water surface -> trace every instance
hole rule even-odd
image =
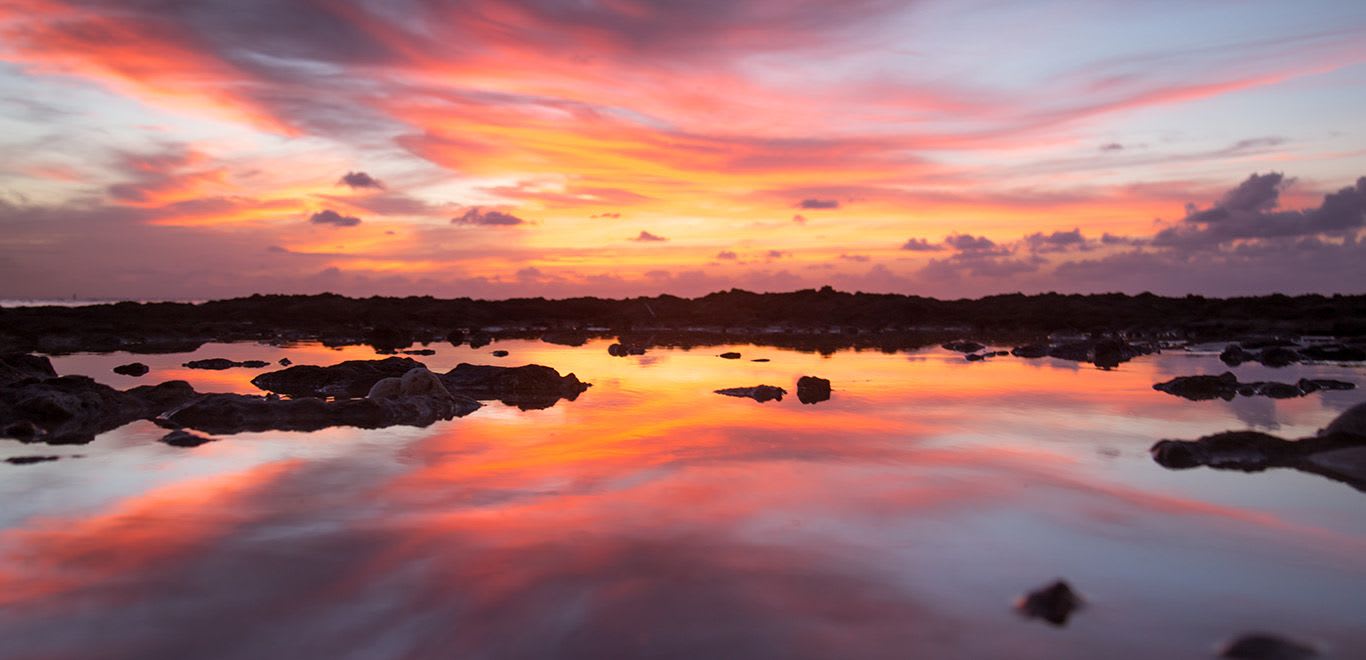
[[[87,446],[53,448],[0,441],[0,458],[41,453],[67,457],[55,462],[0,470],[0,658],[746,658],[1207,658],[1217,643],[1245,630],[1271,630],[1314,642],[1338,657],[1360,657],[1366,646],[1366,493],[1318,476],[1285,469],[1256,473],[1164,470],[1146,454],[1153,441],[1252,427],[1290,438],[1308,435],[1366,396],[1361,390],[1317,393],[1301,399],[1190,402],[1150,389],[1154,381],[1227,369],[1214,356],[1170,353],[1138,359],[1110,372],[1053,359],[967,362],[957,353],[844,351],[829,356],[753,346],[651,350],[646,356],[610,357],[602,340],[578,348],[511,340],[476,350],[442,345],[422,361],[442,371],[460,362],[549,365],[594,383],[578,400],[528,412],[493,403],[468,417],[421,428],[237,434],[192,450],[155,443],[164,431],[142,421],[103,435]],[[185,378],[201,391],[250,391],[255,370],[197,371],[177,367],[189,358],[222,357],[318,364],[377,357],[369,347],[219,345],[175,355],[78,355],[53,358],[59,373],[84,373],[118,387]],[[1061,629],[1019,617],[1010,606],[1017,595],[1065,577],[1089,604]],[[769,384],[792,389],[801,374],[830,378],[835,390],[832,400],[804,406],[794,396],[764,404],[712,394],[716,388]],[[1318,364],[1275,370],[1252,364],[1232,370],[1243,380],[1327,377],[1366,383],[1362,368]],[[134,359],[151,365],[152,375],[134,380],[108,371]],[[714,357],[729,349],[745,354],[737,362]]]

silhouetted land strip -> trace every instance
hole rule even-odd
[[[944,300],[915,296],[839,292],[829,288],[763,295],[734,289],[693,299],[665,296],[620,299],[579,298],[556,300],[529,298],[496,301],[423,297],[358,299],[329,294],[305,296],[262,295],[202,303],[121,303],[72,308],[42,307],[0,309],[0,350],[57,354],[81,351],[184,352],[208,341],[286,341],[319,340],[332,344],[370,344],[385,350],[400,350],[418,342],[445,341],[478,345],[497,337],[537,337],[571,345],[595,336],[615,336],[652,345],[697,345],[742,342],[816,350],[856,347],[897,349],[921,346],[960,336],[1022,339],[1050,332],[1123,332],[1133,335],[1177,334],[1188,339],[1231,339],[1251,333],[1316,334],[1350,337],[1366,337],[1366,296],[1276,295],[1244,298],[1164,297],[1153,295],[1002,295],[970,300]]]

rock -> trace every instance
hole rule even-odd
[[[62,457],[51,455],[36,455],[34,456],[23,456],[6,458],[4,462],[14,465],[28,465],[59,460]]]
[[[1257,360],[1257,356],[1247,351],[1237,344],[1226,346],[1219,356],[1221,361],[1230,366],[1238,366],[1245,362],[1253,362]]]
[[[1084,601],[1065,581],[1059,580],[1027,594],[1018,601],[1016,607],[1019,612],[1028,618],[1038,618],[1056,626],[1064,626],[1072,614],[1084,606]]]
[[[158,440],[165,444],[176,447],[185,448],[192,448],[216,441],[216,439],[199,435],[181,429],[170,432]]]
[[[1153,385],[1153,389],[1196,401],[1215,399],[1232,400],[1236,395],[1249,396],[1262,396],[1281,399],[1300,397],[1323,389],[1348,390],[1356,388],[1353,383],[1327,379],[1301,379],[1295,384],[1275,382],[1259,382],[1240,383],[1232,372],[1226,372],[1218,376],[1203,375],[1178,377],[1171,380]]]
[[[1366,438],[1366,401],[1352,407],[1343,412],[1326,427],[1319,432],[1320,436],[1327,436],[1342,435]]]
[[[1298,362],[1302,359],[1299,353],[1290,348],[1278,346],[1273,346],[1262,350],[1258,358],[1259,361],[1266,366],[1275,368],[1284,367],[1294,363]]]
[[[147,365],[139,362],[126,364],[117,366],[113,368],[113,372],[117,374],[134,377],[140,377],[149,373],[150,369]]]
[[[972,341],[960,341],[962,340],[945,343],[940,346],[946,350],[964,353],[975,353],[986,347],[983,344]]]
[[[1042,344],[1028,344],[1011,349],[1010,354],[1017,357],[1033,359],[1047,357],[1049,350],[1049,346]]]
[[[509,351],[500,349],[492,351],[491,355],[494,357],[506,357],[509,355]]]
[[[560,332],[548,332],[543,334],[540,338],[542,342],[573,347],[577,347],[582,346],[588,342],[591,336],[586,333],[575,331],[564,331]]]
[[[803,404],[814,404],[831,399],[831,382],[827,379],[810,376],[803,376],[798,379],[796,390],[799,401]]]
[[[971,362],[982,361],[986,359],[987,355],[982,354],[971,353],[964,356],[967,361]]]
[[[1221,650],[1220,657],[1247,660],[1301,660],[1318,657],[1317,650],[1305,644],[1277,636],[1263,633],[1244,634],[1229,643]]]
[[[508,367],[462,363],[439,378],[449,392],[479,400],[494,400],[526,410],[548,408],[562,399],[572,401],[592,385],[580,381],[573,373],[562,376],[555,369],[540,365],[526,365],[518,367]]]
[[[1070,342],[1050,347],[1048,355],[1056,358],[1081,362],[1090,362],[1101,368],[1109,369],[1139,356],[1150,354],[1154,351],[1151,346],[1131,344],[1117,338],[1105,338]]]
[[[436,354],[435,349],[413,349],[409,350],[398,351],[404,355],[423,356],[431,356]]]
[[[178,405],[195,396],[191,387],[183,381],[174,381],[154,386],[141,386],[122,392],[82,376],[67,376],[41,380],[31,379],[0,387],[0,420],[4,420],[6,435],[25,441],[40,441],[52,444],[78,444],[90,442],[98,434],[136,420],[153,417],[171,406]]]
[[[204,359],[187,362],[181,366],[192,369],[215,370],[224,370],[239,366],[238,362],[222,358],[215,358],[211,359]]]
[[[619,342],[609,345],[608,350],[609,355],[619,357],[623,357],[631,355],[645,355],[647,348],[647,344],[643,343],[633,342],[622,339]]]
[[[326,367],[307,365],[297,365],[278,371],[264,373],[253,379],[252,384],[263,390],[293,397],[327,397],[352,398],[365,396],[376,382],[386,377],[401,377],[414,368],[426,368],[423,364],[407,357],[391,357],[380,360],[353,360]]]
[[[469,414],[480,407],[479,403],[465,397],[415,396],[378,399],[360,398],[329,400],[311,397],[284,399],[278,397],[231,394],[207,394],[169,412],[157,420],[161,424],[195,429],[214,434],[226,434],[280,430],[310,431],[337,426],[350,426],[364,428],[382,428],[395,425],[426,426],[438,421]]]
[[[762,403],[772,400],[781,401],[782,397],[786,394],[786,390],[778,387],[766,385],[760,385],[752,387],[743,387],[715,390],[715,393],[733,397],[750,398]]]
[[[289,366],[293,364],[289,358],[285,357],[286,358],[282,358],[277,362],[281,366]]]
[[[739,359],[742,357],[741,353],[737,352],[726,352],[717,356],[724,359],[732,359],[730,360]]]
[[[269,366],[268,362],[260,360],[248,360],[237,363],[237,366],[248,368],[263,368]]]
[[[769,358],[755,358],[757,359],[752,359],[751,362],[758,363],[767,363],[771,361]]]
[[[1306,359],[1322,361],[1366,361],[1366,349],[1358,347],[1342,345],[1324,345],[1305,347],[1298,352]]]
[[[493,342],[493,337],[486,333],[476,333],[469,338],[469,346],[473,349],[477,349],[490,344]]]
[[[1187,469],[1203,466],[1215,469],[1257,472],[1273,468],[1289,468],[1318,475],[1347,484],[1359,490],[1366,491],[1366,436],[1342,432],[1331,425],[1320,436],[1289,440],[1254,431],[1230,431],[1203,437],[1193,441],[1163,440],[1154,444],[1150,451],[1155,462],[1169,469]]]
[[[20,353],[0,354],[0,386],[31,378],[44,379],[57,377],[56,373],[47,357]]]

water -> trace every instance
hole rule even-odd
[[[578,400],[528,412],[493,403],[470,416],[424,428],[240,434],[188,451],[157,444],[161,429],[137,422],[80,447],[36,447],[0,440],[0,457],[44,453],[68,459],[0,471],[0,657],[199,658],[982,658],[1200,658],[1237,633],[1265,629],[1316,643],[1336,657],[1362,657],[1366,646],[1366,494],[1322,477],[1284,469],[1257,473],[1162,469],[1146,453],[1153,441],[1251,427],[1294,438],[1310,434],[1366,395],[1362,390],[1317,393],[1301,399],[1192,402],[1151,390],[1154,381],[1227,369],[1212,356],[1166,352],[1104,371],[1063,361],[1004,358],[976,364],[935,348],[911,353],[841,352],[829,356],[752,346],[722,346],[614,359],[602,340],[574,348],[511,340],[479,349],[436,346],[437,356],[417,358],[442,371],[460,362],[549,365],[594,383]],[[193,371],[175,366],[191,358],[279,359],[318,364],[376,357],[371,349],[219,344],[181,355],[81,355],[53,358],[59,373],[86,373],[117,387],[183,377],[202,391],[250,391],[255,370]],[[1062,629],[1019,617],[1010,606],[1017,595],[1065,577],[1089,603]],[[712,389],[767,383],[792,389],[801,374],[830,378],[836,391],[831,401],[803,406],[794,396],[764,404],[712,394]],[[1243,380],[1328,377],[1366,384],[1364,369],[1324,364],[1275,370],[1247,364],[1233,371]],[[113,375],[109,368],[137,359],[154,369],[142,380]],[[726,350],[741,351],[744,361],[717,359]]]

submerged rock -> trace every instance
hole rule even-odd
[[[365,396],[377,381],[390,377],[401,377],[414,368],[426,368],[423,364],[407,357],[391,357],[379,360],[353,360],[326,367],[310,365],[299,365],[259,375],[251,381],[253,385],[263,390],[293,397],[328,397],[351,398]]]
[[[249,368],[265,368],[269,363],[260,360],[236,361],[230,360],[223,358],[206,359],[196,360],[184,363],[182,366],[186,368],[208,370],[223,370],[240,367]]]
[[[1230,431],[1203,437],[1193,441],[1175,440],[1162,440],[1154,444],[1150,451],[1155,462],[1170,469],[1186,469],[1203,466],[1215,469],[1257,472],[1273,468],[1290,468],[1340,481],[1366,493],[1366,402],[1343,413],[1317,436],[1290,440],[1254,431]]]
[[[1016,607],[1019,612],[1028,618],[1038,618],[1056,626],[1064,626],[1072,614],[1084,606],[1084,601],[1065,581],[1059,580],[1027,594],[1017,601]]]
[[[177,429],[163,436],[159,441],[170,446],[182,448],[192,448],[216,441],[216,439],[195,434],[181,429]]]
[[[150,369],[147,365],[139,362],[132,363],[116,366],[111,370],[116,374],[134,377],[140,377],[149,373]]]
[[[22,353],[0,354],[0,386],[31,378],[42,379],[57,377],[56,373],[47,357]]]
[[[782,388],[766,385],[759,385],[751,387],[740,387],[715,390],[715,393],[733,397],[750,398],[762,403],[772,400],[776,400],[780,401],[787,391]]]
[[[572,373],[562,376],[553,368],[540,365],[526,365],[518,367],[508,367],[462,363],[440,377],[441,381],[451,393],[479,400],[494,400],[526,410],[548,408],[562,399],[572,401],[592,385],[581,381]]]
[[[986,347],[983,344],[972,341],[953,341],[942,344],[941,347],[946,350],[964,353],[975,353]]]
[[[1318,651],[1309,645],[1274,635],[1262,633],[1253,633],[1241,636],[1227,644],[1220,652],[1220,657],[1244,660],[1303,660],[1320,656]]]
[[[831,382],[827,379],[810,376],[803,376],[798,379],[796,391],[799,401],[803,404],[814,404],[831,399]]]
[[[1354,383],[1328,379],[1301,379],[1293,384],[1261,381],[1241,383],[1231,371],[1216,376],[1208,375],[1183,376],[1161,383],[1154,384],[1153,389],[1196,401],[1218,399],[1230,401],[1237,396],[1262,396],[1281,399],[1304,396],[1320,390],[1348,390],[1356,388]]]

